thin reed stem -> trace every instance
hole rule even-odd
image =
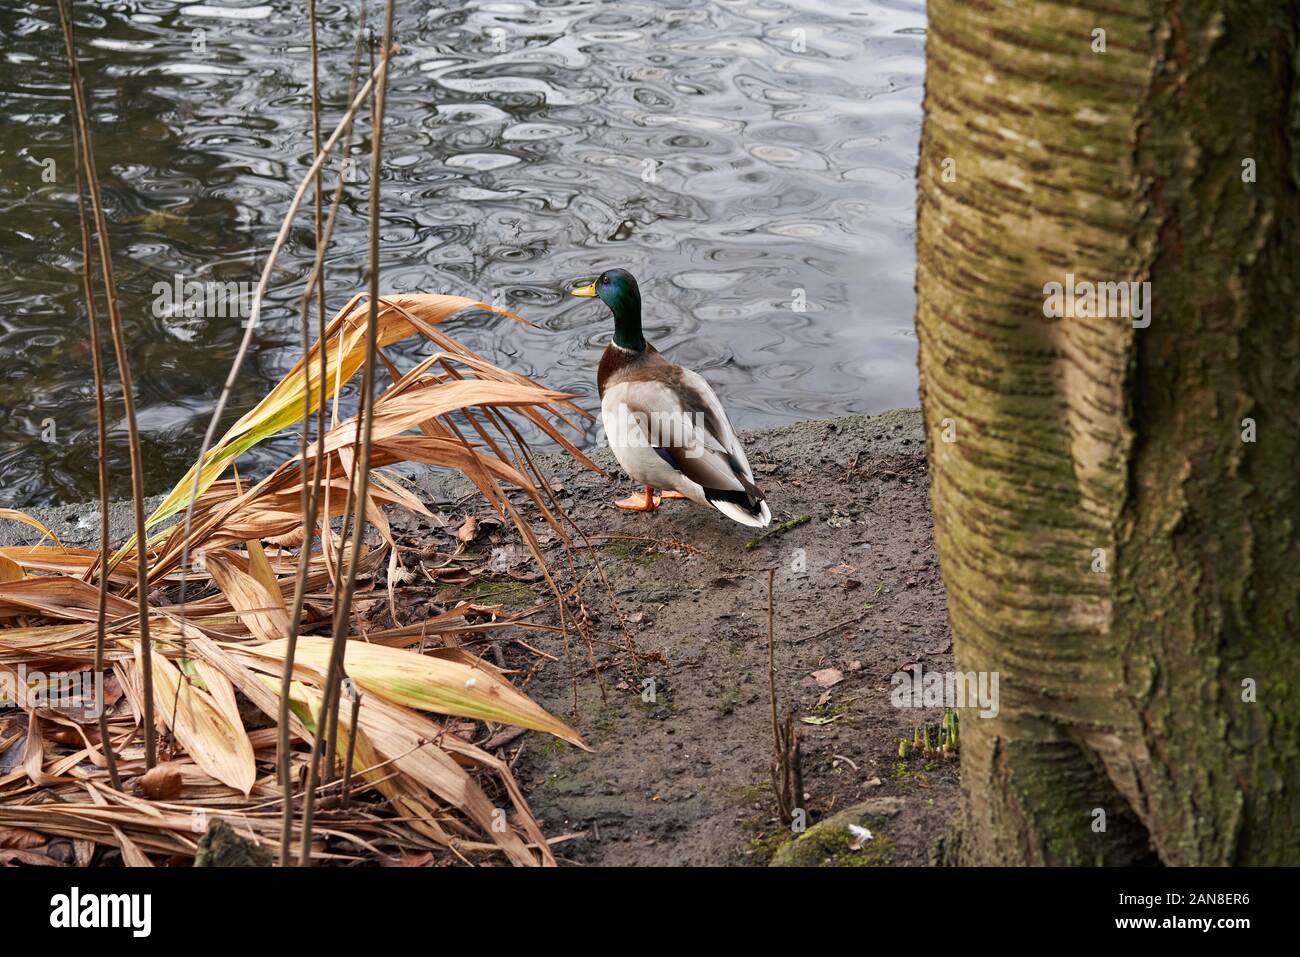
[[[331,710],[337,706],[346,639],[350,623],[352,602],[366,523],[365,514],[366,491],[369,480],[374,405],[372,401],[367,403],[361,426],[362,440],[359,463],[355,464],[357,493],[352,504],[357,510],[352,532],[351,552],[342,596],[335,609],[333,642],[321,709],[318,716],[311,760],[308,769],[308,787],[304,797],[301,864],[310,864],[310,847],[316,766],[322,744],[321,728]],[[376,93],[372,115],[369,214],[369,297],[367,321],[366,355],[363,367],[362,399],[373,395],[378,335],[379,297],[379,226],[382,135],[388,71],[393,45],[394,0],[386,0],[383,44],[375,87]]]
[[[74,123],[72,133],[77,201],[82,250],[83,289],[87,311],[95,388],[100,516],[100,538],[99,555],[88,567],[88,574],[92,574],[97,565],[107,560],[109,545],[109,492],[107,422],[102,353],[94,295],[91,261],[91,242],[85,207],[84,187],[80,164],[75,158],[79,152],[80,138],[78,127]],[[100,676],[104,670],[109,575],[101,573],[99,578],[96,617],[96,634],[94,672]],[[99,701],[98,727],[113,790],[121,791],[121,781],[110,735],[106,703]]]
[[[89,189],[102,270],[105,300],[123,395],[124,414],[128,433],[136,546],[136,596],[141,645],[143,714],[146,768],[156,765],[157,755],[154,711],[151,638],[149,629],[147,548],[143,499],[143,470],[133,384],[113,274],[111,252],[101,192],[96,170],[81,76],[76,56],[73,24],[66,0],[57,0],[69,65],[70,83],[81,155],[80,159]],[[106,567],[101,574],[102,579],[107,580],[108,571]]]
[[[295,216],[313,178],[346,129],[350,128],[351,122],[360,106],[364,103],[376,79],[373,74],[357,93],[334,131],[316,154],[312,163],[296,190],[268,256],[253,297],[248,323],[225,383],[219,395],[194,468],[194,477],[186,508],[183,530],[178,607],[183,615],[189,551],[189,539],[192,529],[194,507],[198,496],[203,470],[215,436],[216,429],[251,346],[252,335],[257,325],[272,270],[287,239]]]
[[[351,127],[349,123],[340,152],[339,174],[328,219],[322,230],[317,206],[316,247],[312,273],[306,285],[300,305],[303,333],[304,415],[301,451],[304,509],[303,538],[290,614],[286,653],[282,674],[279,720],[278,755],[280,780],[284,794],[280,855],[280,866],[289,866],[294,811],[288,719],[293,666],[309,575],[311,544],[315,534],[322,494],[326,403],[323,399],[328,370],[326,343],[326,316],[324,310],[324,256],[329,244],[345,190],[351,140]],[[310,300],[313,290],[317,292],[319,311],[319,387],[317,438],[312,483],[307,482],[307,433],[311,408],[308,329]],[[313,148],[320,153],[317,81],[315,3],[309,2],[309,18],[311,22],[313,91]],[[349,88],[349,102],[355,92],[365,21],[365,10],[362,6]]]

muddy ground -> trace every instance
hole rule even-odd
[[[782,714],[793,708],[801,744],[805,805],[809,826],[872,798],[888,810],[868,851],[835,855],[835,862],[924,865],[957,804],[957,760],[917,751],[900,760],[898,743],[925,722],[934,740],[942,712],[897,709],[890,703],[891,675],[915,661],[934,671],[952,668],[951,638],[933,542],[920,414],[902,409],[881,415],[809,422],[744,436],[751,462],[773,509],[773,527],[808,516],[806,521],[754,543],[756,532],[685,501],[668,501],[655,514],[625,513],[608,504],[633,489],[618,471],[602,477],[558,456],[544,460],[560,502],[591,542],[577,541],[573,568],[583,585],[590,653],[585,638],[533,630],[469,646],[515,670],[530,695],[575,726],[595,751],[587,753],[539,733],[527,733],[501,745],[547,834],[583,833],[555,846],[561,861],[584,865],[765,865],[791,834],[777,819],[770,769],[773,751],[767,644],[767,569],[775,569],[776,683]],[[464,597],[513,613],[550,596],[528,552],[465,483],[429,473],[415,480],[435,519],[392,516],[405,557],[432,545],[450,552],[467,515],[480,520],[478,534],[466,548],[488,571],[466,587],[437,582],[409,589],[398,611],[403,624]],[[41,512],[61,538],[89,545],[98,520],[90,509],[69,508]],[[564,587],[573,583],[558,536],[546,534],[546,552]],[[30,539],[22,527],[0,528],[0,543]],[[559,624],[554,605],[536,616],[538,622]],[[608,469],[613,461],[604,452],[594,458]]]
[[[767,569],[774,569],[777,689],[781,710],[795,709],[810,824],[871,797],[901,797],[904,807],[889,823],[890,863],[921,865],[955,807],[958,762],[920,753],[899,761],[899,741],[927,720],[934,736],[942,712],[899,711],[889,703],[890,676],[911,661],[939,670],[951,669],[951,638],[932,537],[920,413],[903,410],[876,417],[818,421],[746,435],[747,453],[773,508],[773,526],[808,515],[808,521],[747,548],[757,532],[691,503],[669,500],[655,514],[626,513],[608,504],[634,489],[622,473],[600,476],[558,459],[547,460],[565,510],[594,540],[577,561],[584,572],[597,561],[613,592],[593,575],[583,589],[592,618],[604,695],[579,639],[573,640],[577,688],[561,641],[550,635],[526,637],[531,646],[562,659],[540,669],[527,691],[554,713],[568,717],[596,751],[589,754],[536,733],[525,736],[515,769],[548,833],[585,831],[587,835],[556,848],[565,860],[586,865],[764,864],[789,833],[776,819],[770,767],[773,750],[767,666]],[[536,597],[502,575],[500,591],[478,586],[479,599],[521,609]],[[509,666],[532,669],[540,659],[517,647],[502,649]],[[630,660],[615,604],[632,632],[640,670]],[[833,669],[843,677],[828,688],[817,684],[812,673]],[[428,498],[456,500],[437,483],[427,484]],[[510,550],[515,536],[503,533],[501,543]],[[607,453],[597,463],[613,468]]]

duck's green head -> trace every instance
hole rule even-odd
[[[641,300],[637,283],[634,277],[625,270],[616,268],[604,272],[592,283],[573,290],[572,295],[582,297],[598,297],[613,311],[615,322],[614,344],[626,349],[641,351],[646,345],[641,328]]]

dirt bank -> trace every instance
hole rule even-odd
[[[750,459],[773,507],[774,525],[808,516],[808,520],[747,547],[755,532],[687,502],[668,502],[654,515],[621,512],[608,504],[632,488],[624,476],[592,474],[559,457],[545,460],[561,503],[592,541],[576,550],[574,572],[583,577],[591,656],[581,636],[535,631],[472,648],[517,671],[529,694],[574,724],[596,751],[588,754],[539,734],[527,733],[502,745],[548,834],[586,833],[556,846],[562,860],[589,865],[761,864],[768,861],[790,833],[777,822],[769,768],[773,748],[767,672],[767,569],[774,569],[777,687],[782,709],[793,708],[800,731],[809,826],[872,798],[894,798],[870,854],[836,856],[836,861],[921,865],[957,803],[957,761],[916,752],[900,760],[899,741],[927,721],[934,736],[942,712],[897,709],[890,704],[890,676],[913,661],[935,670],[951,669],[951,639],[932,538],[920,413],[902,410],[881,415],[811,422],[745,435]],[[511,528],[499,524],[466,483],[428,474],[415,479],[436,520],[393,517],[400,545],[447,547],[468,514],[482,526],[472,546],[496,572],[462,589],[436,583],[410,590],[399,611],[403,624],[462,596],[513,611],[529,607],[549,593]],[[88,508],[60,508],[41,514],[60,537],[76,544],[94,540],[97,518]],[[560,542],[551,536],[545,548],[564,585],[571,580]],[[0,524],[0,543],[33,540],[25,528]],[[113,516],[120,535],[129,523],[125,512]],[[537,620],[559,624],[550,610]]]

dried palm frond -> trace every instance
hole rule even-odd
[[[556,585],[532,524],[544,523],[566,549],[569,542],[549,488],[514,420],[521,419],[589,468],[596,468],[563,432],[581,412],[567,396],[500,368],[454,341],[439,326],[466,308],[493,309],[469,298],[438,295],[379,295],[379,209],[383,106],[393,41],[393,1],[387,0],[380,63],[362,83],[356,71],[364,25],[360,23],[347,109],[328,137],[323,135],[313,88],[313,159],[295,192],[262,271],[248,324],[194,464],[148,518],[143,512],[141,451],[108,238],[68,5],[59,0],[75,115],[74,136],[95,229],[132,462],[133,535],[109,554],[104,373],[95,363],[100,448],[101,536],[97,551],[37,544],[0,550],[0,675],[20,696],[24,714],[0,716],[0,826],[117,848],[125,864],[146,866],[158,855],[193,856],[208,819],[219,814],[246,840],[278,843],[282,862],[296,844],[303,859],[336,860],[388,854],[388,849],[447,847],[458,856],[496,851],[515,864],[554,864],[554,857],[507,764],[468,740],[479,724],[515,723],[585,747],[579,735],[517,690],[505,673],[454,644],[459,634],[533,626],[524,614],[481,624],[482,607],[463,603],[391,630],[366,628],[382,598],[359,585],[400,564],[385,507],[429,514],[418,498],[374,469],[406,461],[456,470],[469,479],[496,513],[512,522],[530,548],[563,619],[568,592]],[[215,434],[253,335],[275,261],[314,183],[316,262],[303,296],[303,356],[278,384],[219,438]],[[323,260],[343,192],[343,166],[327,224],[323,218],[321,172],[335,147],[346,158],[354,117],[368,101],[372,118],[368,288],[325,324]],[[232,474],[239,455],[300,422],[300,453],[251,487]],[[418,334],[436,353],[402,374],[381,350]],[[83,279],[92,336],[96,335],[88,217],[82,205]],[[357,419],[338,421],[339,393],[359,371],[363,379]],[[321,752],[332,771],[337,756],[347,765],[342,782],[315,786]],[[99,690],[65,699],[55,679],[88,682]],[[315,291],[321,332],[310,346],[306,305]],[[17,520],[53,539],[50,529],[25,514],[0,509],[0,520]],[[317,797],[342,800],[312,829],[312,809]],[[351,707],[339,708],[340,671],[350,676]],[[313,86],[316,79],[314,6],[309,4]],[[507,797],[514,819],[492,804],[489,791]],[[90,704],[122,699],[113,712],[88,713]],[[156,730],[162,730],[166,765],[157,765]],[[393,611],[400,591],[390,578],[386,596]],[[316,413],[317,436],[310,444],[306,422]],[[375,394],[384,369],[391,385]]]
[[[153,713],[170,740],[169,767],[179,770],[181,797],[163,803],[137,796],[147,766],[136,736],[144,716],[145,665],[135,607],[134,540],[126,542],[109,562],[104,661],[123,692],[124,706],[105,723],[123,785],[119,792],[107,782],[105,744],[92,718],[59,705],[28,708],[21,765],[0,778],[0,824],[118,847],[127,863],[148,864],[151,855],[193,855],[198,840],[192,822],[218,814],[251,840],[275,841],[274,729],[249,727],[250,712],[276,721],[296,574],[305,562],[302,629],[324,620],[350,549],[333,547],[332,521],[345,514],[359,431],[357,419],[338,421],[306,449],[254,484],[223,476],[244,450],[286,428],[340,390],[363,362],[365,302],[358,297],[336,316],[310,354],[217,442],[205,458],[189,528],[176,522],[147,543]],[[458,854],[494,849],[516,864],[554,864],[554,858],[507,765],[464,738],[473,723],[510,724],[547,733],[585,749],[581,736],[519,692],[500,669],[438,639],[529,624],[523,616],[478,624],[466,618],[479,607],[463,604],[419,621],[345,642],[343,668],[360,697],[354,727],[350,702],[338,709],[337,760],[353,762],[349,787],[362,802],[346,819],[327,809],[308,852],[317,860],[354,856],[373,844],[453,847]],[[392,382],[372,400],[371,467],[413,462],[460,471],[499,515],[515,524],[550,580],[532,522],[543,522],[563,544],[569,540],[510,415],[521,416],[594,468],[560,431],[577,410],[568,396],[496,367],[435,328],[460,309],[489,307],[459,297],[406,295],[381,299],[378,345],[419,334],[433,342],[437,351],[401,374],[384,359]],[[0,549],[0,669],[17,678],[19,665],[93,678],[98,590],[89,580],[102,557],[96,550],[36,545]],[[290,696],[292,767],[304,768],[325,686],[331,639],[304,633],[296,641]],[[374,470],[360,502],[380,541],[359,557],[358,576],[374,577],[395,544],[383,509],[390,506],[429,516],[418,496]],[[318,451],[323,499],[314,536],[301,536],[303,488],[315,484]],[[187,508],[193,472],[181,479],[148,521],[151,527]],[[509,824],[476,779],[482,773],[498,783],[514,810]],[[184,605],[167,605],[165,596],[180,577],[190,582]],[[366,594],[352,610],[359,615],[382,599]],[[511,500],[511,489],[534,507],[530,518]],[[26,516],[1,514],[47,533],[48,529]],[[322,389],[317,371],[322,347],[328,372]]]

